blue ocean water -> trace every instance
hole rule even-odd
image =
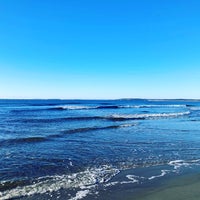
[[[142,187],[142,184],[173,174],[181,173],[185,168],[189,169],[200,164],[200,101],[190,100],[158,100],[136,99],[122,99],[118,100],[0,100],[0,199],[37,199],[43,195],[43,199],[69,199],[73,200],[92,197],[101,199],[100,192],[112,190],[113,186],[130,185],[134,187]]]

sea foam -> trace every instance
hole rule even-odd
[[[2,200],[6,200],[14,198],[19,198],[25,196],[31,196],[37,194],[43,194],[57,191],[61,189],[78,189],[83,188],[76,193],[76,197],[72,198],[74,200],[84,197],[91,192],[95,185],[106,183],[114,176],[119,173],[119,169],[113,167],[111,166],[105,165],[98,168],[89,168],[84,171],[78,173],[74,173],[69,175],[63,175],[59,176],[59,175],[43,177],[38,178],[33,184],[14,188],[14,189],[4,191],[0,192],[0,199]]]
[[[116,114],[111,116],[111,118],[116,119],[138,119],[153,118],[151,119],[156,118],[166,118],[175,117],[182,116],[190,114],[190,112],[188,111],[184,112],[170,113],[159,113],[143,114],[132,114],[122,115],[124,114],[120,115]]]

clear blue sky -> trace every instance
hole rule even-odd
[[[200,98],[200,0],[195,0],[0,0],[0,98],[126,98]]]

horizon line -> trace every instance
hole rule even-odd
[[[0,98],[0,100],[62,100],[60,101],[65,100],[200,100],[200,98],[141,98],[137,97],[135,98],[110,98],[106,99],[102,98],[82,98],[84,99],[80,98]]]

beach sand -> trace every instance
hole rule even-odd
[[[152,191],[145,192],[145,194],[140,195],[136,197],[129,198],[127,199],[147,200],[199,200],[200,198],[200,176],[199,174],[197,175],[179,177],[175,180],[171,180],[169,181],[161,187],[156,189]]]

